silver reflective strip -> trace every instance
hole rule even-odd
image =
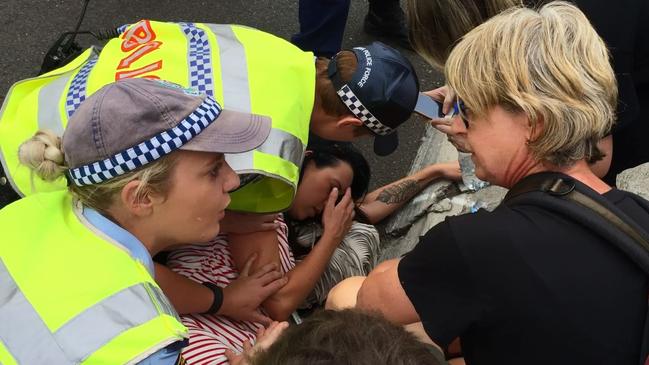
[[[243,45],[237,38],[231,26],[227,25],[209,24],[209,28],[217,37],[221,68],[221,72],[223,95],[223,107],[226,109],[232,109],[250,113],[251,109],[247,64],[246,59],[245,49]]]
[[[283,159],[291,162],[300,168],[304,151],[303,145],[300,139],[287,132],[277,129],[271,129],[269,136],[263,144],[257,148],[258,151],[273,155],[279,156]]]
[[[48,84],[44,86],[39,90],[38,103],[38,121],[39,129],[47,129],[62,137],[64,129],[59,108],[61,97],[70,78],[69,72],[67,75],[57,78]]]
[[[64,364],[81,362],[123,332],[152,320],[158,316],[158,312],[152,302],[164,297],[160,289],[148,283],[136,285],[126,288],[89,308],[70,320],[55,332],[51,333],[36,311],[24,296],[0,259],[0,332],[0,336],[7,349],[18,362],[27,364],[38,363]],[[168,308],[161,306],[166,313]]]
[[[254,170],[254,164],[253,151],[249,151],[244,153],[232,154],[225,154],[225,158],[226,162],[230,165],[235,172],[239,174],[243,173],[258,172]]]
[[[0,338],[8,351],[19,364],[68,364],[72,363],[66,356],[53,337],[49,329],[21,291],[9,273],[2,259],[0,259]]]
[[[245,112],[252,113],[251,106],[249,83],[245,49],[234,33],[232,26],[228,25],[208,24],[209,28],[218,38],[223,94],[223,109],[233,109]],[[270,134],[266,141],[255,150],[265,153],[278,156],[285,160],[292,162],[299,168],[303,157],[304,147],[300,139],[282,130],[272,129]],[[226,156],[226,160],[233,168],[238,173],[254,170],[253,151]]]
[[[55,339],[71,359],[76,363],[81,362],[120,334],[130,329],[143,324],[157,317],[157,310],[151,303],[151,299],[147,290],[144,285],[138,284],[125,289],[94,305],[69,321],[53,334]]]
[[[181,323],[181,319],[173,306],[168,299],[161,290],[157,287],[150,283],[145,283],[146,286],[149,290],[153,297],[152,300],[155,300],[159,306],[159,307],[162,312],[175,318]]]

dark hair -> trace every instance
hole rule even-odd
[[[439,351],[433,347],[418,341],[414,335],[406,331],[403,327],[392,324],[378,314],[372,314],[352,309],[339,311],[324,310],[316,313],[304,320],[302,324],[289,327],[280,336],[267,350],[259,352],[249,360],[252,365],[347,365],[382,365],[434,365],[443,364],[441,352],[437,357],[432,351]]]
[[[323,168],[337,165],[342,162],[348,163],[351,167],[354,173],[351,185],[351,190],[352,198],[357,201],[365,196],[368,189],[370,178],[370,169],[367,161],[359,150],[350,143],[334,143],[322,140],[317,140],[315,144],[311,144],[306,149],[311,152],[304,158],[300,172],[300,181],[308,164],[313,161],[316,168]],[[310,252],[311,247],[306,247],[297,242],[298,230],[298,226],[305,225],[319,224],[321,217],[314,217],[304,221],[297,221],[293,219],[286,213],[284,218],[288,228],[288,241],[293,253],[297,259],[306,255]],[[361,209],[356,209],[356,220],[363,223],[368,221]]]
[[[322,168],[336,166],[341,162],[345,162],[349,164],[354,172],[351,187],[352,198],[355,200],[361,199],[367,192],[369,186],[370,176],[370,169],[367,161],[359,150],[350,143],[327,143],[306,148],[312,153],[306,155],[303,161],[300,171],[300,181],[308,164],[313,161],[317,168]]]

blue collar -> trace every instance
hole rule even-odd
[[[130,251],[131,256],[146,267],[152,277],[154,277],[154,267],[152,258],[145,246],[132,234],[102,215],[94,209],[83,206],[83,216],[96,228],[108,236],[122,245]]]

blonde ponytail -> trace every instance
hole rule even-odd
[[[46,181],[53,181],[62,176],[67,169],[65,165],[64,153],[61,149],[61,138],[52,132],[45,130],[40,130],[31,138],[20,145],[18,153],[19,161],[24,165],[30,168],[37,176]]]
[[[166,196],[171,184],[171,175],[176,162],[176,152],[159,159],[141,168],[116,177],[98,184],[79,186],[70,183],[67,188],[73,196],[86,206],[93,208],[105,214],[113,203],[115,198],[130,181],[136,180],[140,182],[136,195],[141,195],[152,191]],[[18,152],[20,163],[30,168],[37,176],[46,181],[53,181],[63,175],[70,168],[65,163],[64,153],[61,147],[62,139],[50,131],[40,130],[30,139],[21,144]]]

